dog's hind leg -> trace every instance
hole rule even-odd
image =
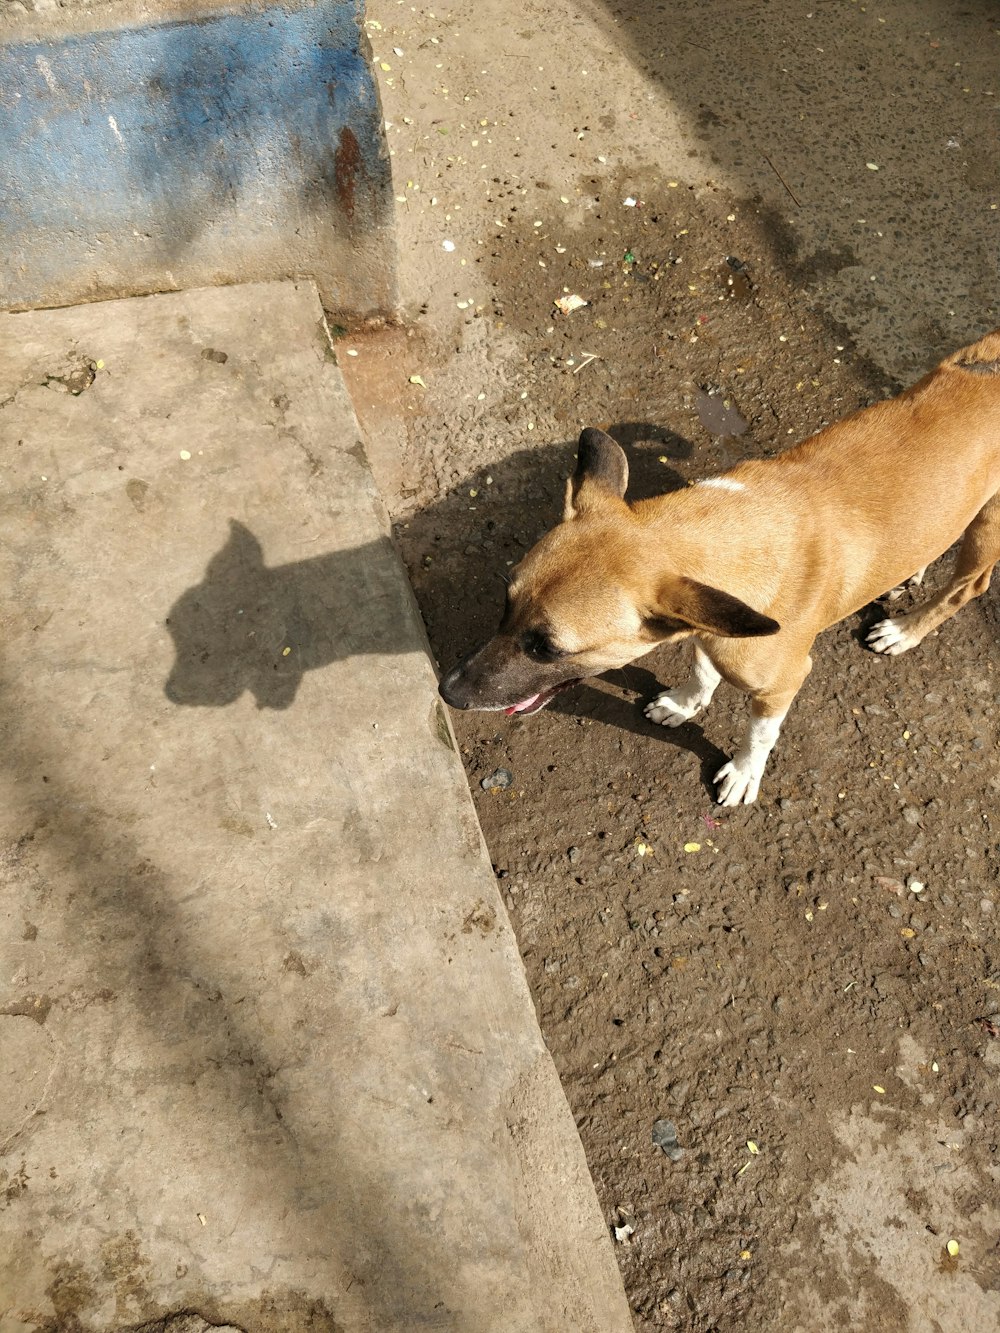
[[[1000,494],[993,496],[971,522],[965,533],[952,576],[945,588],[925,605],[908,614],[886,619],[874,625],[867,637],[868,644],[874,651],[889,655],[897,655],[919,644],[925,636],[953,615],[972,599],[981,595],[988,589],[994,565],[1000,557]]]
[[[921,586],[926,572],[927,565],[918,570],[901,584],[890,590],[887,596],[890,601],[898,600],[907,591]]]
[[[676,727],[689,720],[708,705],[721,679],[720,675],[698,642],[694,639],[691,674],[685,684],[663,692],[646,705],[645,714],[651,721],[665,726]]]

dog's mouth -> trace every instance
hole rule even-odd
[[[513,705],[503,709],[505,716],[520,715],[530,715],[539,711],[547,705],[557,694],[578,684],[580,679],[571,679],[556,686],[532,695]]]

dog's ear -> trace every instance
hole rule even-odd
[[[563,520],[571,520],[586,504],[588,493],[601,493],[624,499],[628,482],[628,463],[623,450],[608,434],[596,428],[586,428],[581,434],[578,446],[576,471],[567,483]]]
[[[721,590],[685,577],[669,580],[661,590],[660,605],[649,621],[649,629],[655,633],[662,631],[665,638],[687,627],[727,638],[758,637],[776,634],[780,629],[779,623],[755,610],[737,598]]]

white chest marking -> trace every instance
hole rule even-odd
[[[743,492],[746,488],[743,483],[727,477],[716,477],[699,481],[695,484],[701,487],[713,487],[718,489],[736,492]]]

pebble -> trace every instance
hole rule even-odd
[[[578,846],[571,846],[567,853],[569,861],[573,864],[577,864],[581,860],[582,852]]]
[[[916,825],[921,820],[921,813],[918,808],[911,806],[905,806],[902,810],[902,815],[905,822],[911,825]]]
[[[674,1162],[680,1161],[684,1154],[684,1149],[678,1144],[676,1126],[670,1121],[666,1119],[659,1119],[653,1123],[652,1132],[652,1142],[658,1147]]]
[[[513,774],[505,768],[499,768],[492,773],[482,779],[480,784],[483,790],[489,791],[494,790],[503,790],[509,788],[513,782]]]

